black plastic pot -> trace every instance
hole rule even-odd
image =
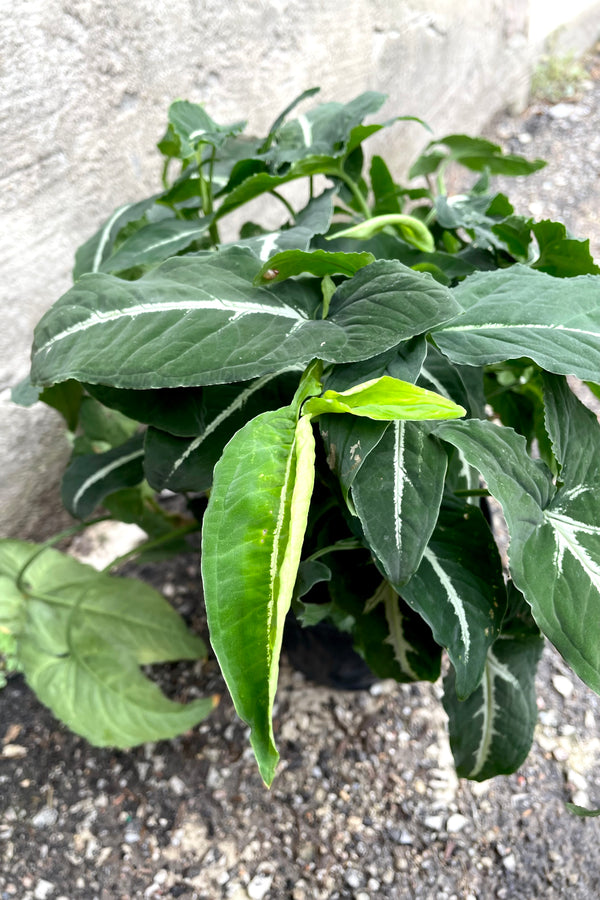
[[[340,690],[366,690],[378,680],[361,656],[353,648],[353,642],[350,635],[340,631],[333,625],[325,622],[303,628],[298,622],[291,611],[287,617],[284,630],[283,647],[291,665],[302,673],[313,682]]]

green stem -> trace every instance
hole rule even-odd
[[[305,561],[308,562],[317,560],[319,558],[332,552],[359,549],[364,548],[360,541],[352,538],[348,538],[337,542],[324,548],[319,549],[309,556]]]
[[[323,298],[322,319],[325,319],[328,315],[331,298],[336,290],[336,285],[332,278],[328,274],[321,279],[321,289]]]
[[[295,221],[296,213],[294,209],[286,198],[276,190],[271,190],[270,193],[284,205],[291,216],[293,221]]]
[[[208,181],[209,193],[209,214],[213,212],[214,207],[213,200],[213,194],[212,190],[214,166],[216,155],[216,148],[213,147],[209,165],[209,177]],[[220,237],[217,223],[214,220],[209,227],[209,234],[212,244],[216,247],[220,242]]]
[[[101,570],[104,574],[116,568],[129,559],[138,555],[148,550],[154,549],[168,542],[200,530],[201,526],[198,522],[193,522],[189,524],[159,537],[151,539],[142,543],[126,553],[118,557]]]
[[[491,496],[489,490],[485,489],[460,489],[454,491],[455,496],[468,498],[469,497],[487,497]]]
[[[25,594],[29,593],[24,584],[24,577],[25,573],[32,563],[47,549],[51,547],[63,539],[74,535],[88,527],[103,521],[108,521],[113,518],[107,515],[84,522],[79,523],[68,528],[51,537],[37,548],[36,552],[30,557],[21,569],[16,579],[16,585],[18,590]]]
[[[372,217],[371,211],[364,197],[357,184],[341,167],[326,173],[343,181],[350,190],[365,219],[368,219]]]

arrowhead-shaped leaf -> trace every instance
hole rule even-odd
[[[583,379],[596,380],[600,369],[600,276],[582,275],[575,278],[559,279],[524,266],[516,265],[509,269],[478,273],[469,277],[453,291],[454,298],[462,305],[464,312],[455,319],[435,328],[433,335],[438,348],[456,364],[480,365],[503,361],[509,358],[529,357],[548,371],[559,374],[574,374]]]
[[[107,576],[53,549],[40,550],[33,544],[8,540],[0,542],[0,620],[11,619],[10,630],[16,635],[18,656],[29,684],[40,698],[64,723],[96,745],[125,747],[146,741],[172,737],[204,719],[214,705],[212,698],[184,705],[168,700],[141,672],[138,666],[184,658],[204,658],[206,650],[202,640],[188,632],[181,618],[159,594],[141,581]],[[28,564],[20,583],[19,575]]]
[[[295,405],[262,414],[248,423],[230,441],[215,469],[210,501],[203,520],[202,561],[203,582],[211,641],[238,713],[252,727],[251,740],[263,780],[270,785],[279,756],[274,741],[272,718],[284,624],[291,602],[299,563],[314,478],[314,439],[309,417],[298,419]]]

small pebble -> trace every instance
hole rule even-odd
[[[52,807],[44,807],[32,817],[32,823],[35,828],[44,828],[53,826],[57,822],[59,815],[58,810]]]
[[[186,786],[182,779],[179,776],[175,775],[169,779],[168,783],[169,787],[173,792],[177,796],[182,796],[186,790]]]
[[[557,692],[567,699],[571,697],[574,689],[574,685],[566,676],[560,675],[554,675],[552,678],[552,684]]]
[[[35,900],[46,900],[54,892],[55,886],[54,884],[44,879],[40,879],[37,883],[34,890],[34,896]]]
[[[423,824],[429,829],[433,831],[441,831],[443,827],[444,823],[444,817],[440,815],[431,815],[433,816],[428,816],[424,819]]]
[[[258,873],[250,882],[247,887],[247,893],[250,900],[263,900],[270,889],[273,878],[272,875]]]
[[[460,831],[468,824],[469,820],[464,816],[459,813],[455,813],[449,817],[446,823],[446,831],[449,833],[456,833]]]
[[[348,886],[352,888],[359,888],[361,884],[362,879],[360,874],[357,870],[349,869],[345,876],[345,881]]]
[[[517,866],[516,858],[514,854],[510,853],[502,859],[502,863],[504,867],[507,871],[515,871]]]

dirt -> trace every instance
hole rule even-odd
[[[600,819],[580,819],[567,812],[565,801],[600,806],[600,698],[585,687],[550,647],[546,649],[538,674],[539,720],[531,754],[518,773],[478,785],[455,779],[438,686],[377,683],[368,690],[349,692],[316,686],[283,663],[274,723],[282,760],[271,792],[263,787],[248,744],[246,727],[236,718],[213,658],[202,664],[161,666],[156,675],[171,697],[186,699],[216,692],[223,698],[211,718],[180,738],[121,752],[95,749],[60,725],[15,675],[0,695],[0,899],[105,900],[176,897],[192,900],[285,900],[424,898],[428,900],[530,900],[535,897],[592,900],[600,895]],[[597,66],[575,103],[532,106],[519,118],[499,117],[487,132],[510,150],[549,159],[550,166],[531,178],[502,183],[519,212],[562,219],[576,235],[590,236],[592,252],[600,256],[600,85]],[[138,573],[167,594],[192,624],[205,629],[198,588],[198,556],[193,552],[172,562],[143,567]]]

